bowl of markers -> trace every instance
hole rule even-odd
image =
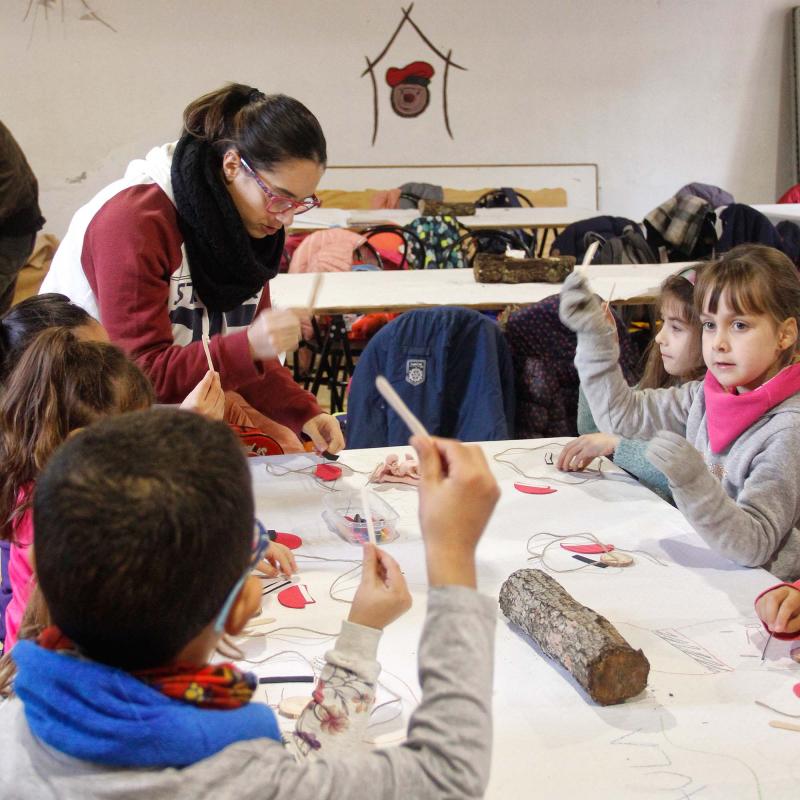
[[[361,545],[369,541],[367,517],[361,493],[357,491],[334,492],[324,498],[324,510],[322,516],[331,531],[352,544]],[[398,539],[397,523],[399,516],[377,493],[368,491],[368,503],[374,529],[376,542],[381,545]]]

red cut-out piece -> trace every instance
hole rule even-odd
[[[523,493],[537,495],[543,495],[553,493],[558,490],[547,486],[536,486],[520,483],[515,483],[514,485],[517,490]]]
[[[307,599],[299,585],[294,585],[278,593],[277,598],[282,605],[289,608],[302,609],[308,604],[316,603],[313,599]],[[306,586],[306,594],[310,597]]]
[[[295,534],[283,532],[276,532],[275,541],[293,550],[302,546],[303,542],[301,538]]]
[[[799,698],[800,698],[800,683],[798,683],[794,685],[793,690],[794,694]]]
[[[583,545],[573,545],[561,543],[560,547],[571,552],[583,554],[600,554],[606,552],[610,552],[614,550],[614,545],[589,544]]]
[[[319,464],[314,471],[314,474],[319,478],[326,481],[334,481],[341,477],[342,473],[341,467],[330,464]]]

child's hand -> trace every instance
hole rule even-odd
[[[691,483],[708,472],[705,462],[700,452],[681,435],[670,431],[659,431],[646,447],[646,456],[650,463],[666,475],[671,485],[677,487]]]
[[[201,414],[212,420],[222,420],[224,416],[225,398],[218,372],[209,370],[198,384],[180,405],[181,409]]]
[[[277,577],[280,573],[289,576],[297,572],[297,566],[291,550],[285,546],[277,542],[271,541],[265,553],[264,558],[258,566],[259,571],[270,577]]]
[[[348,618],[350,622],[381,630],[403,614],[411,607],[412,599],[401,571],[397,562],[382,549],[368,543],[364,545],[362,575],[361,582],[356,592]]]
[[[454,440],[414,436],[411,441],[419,456],[421,477],[419,496],[419,517],[425,544],[429,583],[433,586],[450,584],[475,586],[475,549],[500,495],[499,488],[487,464],[484,454],[478,447],[465,445]]]
[[[608,334],[608,324],[596,294],[592,293],[584,276],[577,272],[572,272],[565,281],[561,290],[559,305],[559,316],[563,324],[573,331],[600,334]]]
[[[558,459],[557,464],[558,469],[564,471],[580,471],[588,467],[594,459],[598,457],[611,455],[619,445],[620,437],[609,434],[599,432],[580,436],[567,444],[563,449]]]
[[[787,634],[795,634],[800,633],[800,590],[790,586],[779,586],[774,589],[765,593],[756,601],[756,612],[767,627],[772,633]]]

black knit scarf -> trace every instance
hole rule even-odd
[[[274,235],[255,240],[249,236],[224,184],[219,163],[209,144],[185,134],[176,145],[171,167],[171,176],[180,230],[184,239],[193,286],[205,306],[212,311],[230,311],[261,290],[265,283],[277,274],[285,236],[282,228]]]

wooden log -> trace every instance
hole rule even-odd
[[[602,705],[616,704],[639,694],[646,687],[650,666],[641,650],[634,650],[608,620],[591,609],[581,605],[549,574],[537,569],[522,569],[513,573],[502,586],[499,599],[501,609],[508,619],[527,633],[548,656],[556,660],[568,671],[596,702]]]
[[[444,215],[457,216],[473,216],[476,212],[476,208],[474,203],[464,202],[447,202],[425,199],[421,199],[418,204],[418,208],[422,216],[440,216]]]
[[[507,283],[536,282],[561,283],[574,270],[575,258],[571,256],[540,258],[513,258],[502,254],[476,253],[473,263],[474,278],[478,282],[494,283],[498,282]]]

